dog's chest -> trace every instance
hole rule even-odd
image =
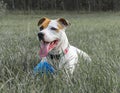
[[[58,57],[54,58],[56,57],[53,58],[49,56],[48,55],[47,59],[50,64],[57,70],[61,69],[64,65],[65,65],[66,61],[65,57],[60,57],[56,58]]]

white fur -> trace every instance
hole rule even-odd
[[[68,39],[66,35],[65,30],[66,28],[63,29],[58,32],[53,31],[49,28],[53,27],[58,28],[57,26],[58,22],[55,20],[51,20],[48,26],[48,27],[41,31],[41,32],[45,34],[44,39],[45,41],[52,42],[54,40],[58,39],[60,40],[58,44],[54,49],[50,51],[50,54],[57,54],[61,53],[69,46],[67,54],[66,54],[62,57],[60,59],[58,64],[57,65],[59,66],[54,66],[60,69],[64,68],[68,70],[69,72],[70,70],[71,75],[74,71],[76,63],[77,65],[78,59],[78,54],[84,58],[85,60],[90,61],[91,61],[91,59],[88,55],[88,54],[79,49],[75,47],[70,45],[68,41]],[[48,55],[46,58],[49,59]],[[51,61],[52,63],[52,60]]]

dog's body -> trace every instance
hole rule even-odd
[[[68,70],[66,71],[70,71],[71,75],[72,74],[78,61],[78,55],[79,53],[81,57],[82,56],[85,60],[91,61],[90,57],[86,53],[79,49],[75,47],[70,45],[68,41],[68,39],[65,33],[65,30],[68,25],[69,25],[68,21],[66,21],[66,20],[62,18],[54,20],[51,20],[47,18],[43,18],[39,20],[38,25],[40,29],[40,32],[38,34],[39,39],[41,42],[41,48],[39,53],[41,58],[45,57],[49,60],[47,61],[52,60],[50,61],[52,65],[56,68],[60,68],[58,69],[64,68]],[[55,59],[55,62],[60,62],[58,63],[52,63]],[[57,61],[58,60],[60,61]]]

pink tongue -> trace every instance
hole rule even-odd
[[[47,56],[47,55],[49,51],[49,49],[50,43],[42,43],[41,45],[40,52],[39,53],[40,57],[44,57]]]

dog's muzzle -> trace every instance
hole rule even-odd
[[[44,40],[44,33],[39,32],[38,35],[39,41]]]

